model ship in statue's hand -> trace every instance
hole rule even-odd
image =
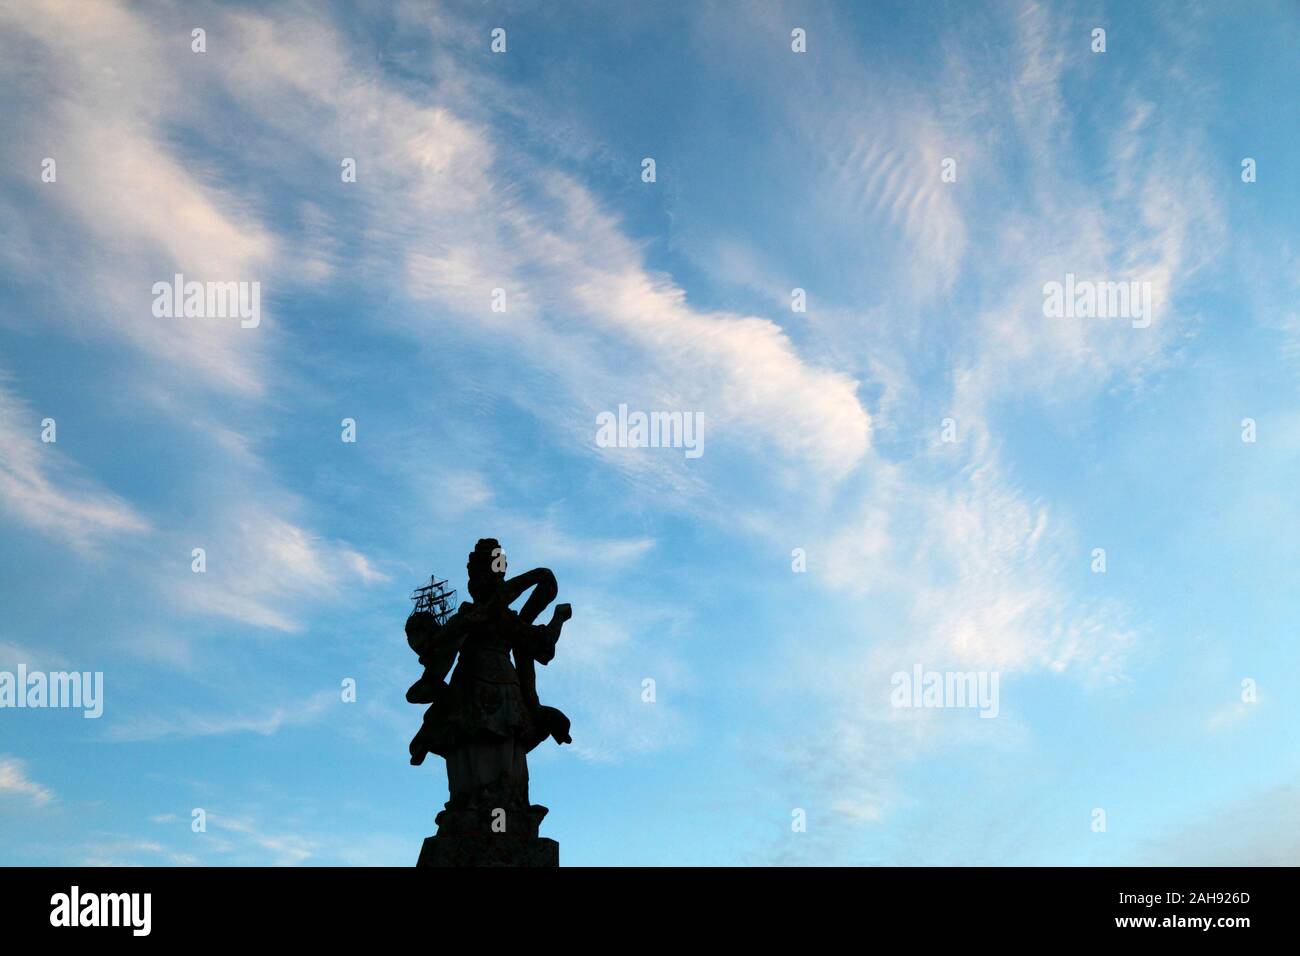
[[[526,754],[549,736],[559,744],[571,743],[569,719],[556,708],[541,705],[537,694],[535,663],[550,663],[563,625],[573,615],[569,604],[557,604],[549,624],[533,623],[559,591],[553,573],[541,567],[507,580],[505,557],[496,539],[480,539],[467,562],[469,601],[451,611],[454,594],[436,579],[415,593],[416,608],[406,622],[407,641],[419,657],[425,673],[407,692],[408,702],[429,705],[422,725],[410,745],[411,764],[421,764],[430,752],[446,759],[450,798],[438,816],[438,836],[428,839],[420,863],[473,865],[477,863],[554,863],[546,854],[558,855],[558,844],[537,838],[538,825],[548,809],[529,803]],[[531,588],[531,593],[518,614],[509,606]]]

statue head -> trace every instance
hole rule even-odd
[[[476,603],[483,603],[491,599],[501,588],[505,582],[506,557],[497,540],[492,538],[483,538],[477,542],[467,561],[468,589],[471,599]]]

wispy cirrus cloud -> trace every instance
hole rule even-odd
[[[846,177],[864,197],[859,209],[887,261],[931,262],[932,282],[917,287],[903,276],[884,279],[894,301],[910,303],[893,315],[830,301],[837,322],[816,325],[837,347],[886,372],[875,426],[892,436],[916,429],[891,417],[927,402],[929,441],[905,451],[873,449],[857,478],[853,502],[833,515],[805,510],[803,540],[818,580],[828,587],[899,605],[900,628],[878,636],[865,649],[829,648],[839,680],[810,674],[809,692],[823,702],[827,741],[808,753],[795,746],[786,769],[829,763],[840,769],[821,791],[845,833],[876,823],[900,805],[894,781],[915,760],[942,744],[940,721],[911,717],[903,724],[869,689],[888,689],[890,673],[922,660],[930,666],[999,671],[1006,682],[1034,674],[1060,674],[1089,686],[1122,680],[1142,633],[1141,614],[1066,583],[1081,557],[1068,510],[1024,493],[994,424],[1009,403],[1092,402],[1112,387],[1140,391],[1151,376],[1175,362],[1192,317],[1177,311],[1178,295],[1214,257],[1225,235],[1218,193],[1204,175],[1200,133],[1156,113],[1135,94],[1124,98],[1123,124],[1093,134],[1063,105],[1066,74],[1087,64],[1067,54],[1079,23],[1050,16],[1039,3],[1005,5],[1015,29],[991,70],[980,44],[945,41],[949,61],[935,81],[956,91],[963,113],[896,110],[887,102],[864,120],[828,123],[820,137],[839,159],[799,199],[806,204]],[[1050,320],[1042,314],[1042,285],[1065,274],[1151,282],[1157,311],[1151,328],[1133,329],[1128,321]],[[1106,181],[1088,183],[1068,159],[1085,143],[1105,156]],[[1031,170],[1018,190],[1006,190],[999,164],[1021,146]],[[936,288],[979,291],[932,316],[926,304]],[[841,80],[865,102],[890,78],[854,77],[850,66]],[[939,154],[957,158],[958,183],[941,184]],[[809,95],[796,78],[786,95],[799,115]],[[949,444],[940,438],[942,416],[954,418],[961,439]],[[1017,202],[993,209],[978,197],[989,188]],[[824,842],[806,841],[801,860],[824,851]],[[946,223],[951,245],[930,232]],[[963,255],[967,240],[980,247],[980,256]]]
[[[319,691],[307,699],[263,708],[259,711],[234,714],[175,710],[149,716],[129,717],[114,722],[109,729],[109,739],[121,742],[133,742],[174,738],[205,737],[244,733],[270,736],[287,727],[303,726],[314,722],[324,715],[331,704],[340,700],[338,690]]]
[[[54,795],[52,791],[33,780],[29,775],[26,762],[17,758],[6,755],[0,755],[0,795],[15,795],[24,799],[36,807],[42,807],[53,801]]]
[[[229,520],[210,525],[208,532],[193,532],[193,548],[183,550],[190,542],[175,539],[178,557],[166,573],[157,574],[157,585],[180,609],[227,618],[258,627],[293,633],[301,632],[305,626],[296,613],[311,601],[337,602],[346,599],[351,585],[370,586],[389,580],[388,575],[374,567],[368,558],[345,543],[327,539],[263,507],[241,508]],[[179,556],[192,554],[199,547],[204,555],[184,562]],[[203,561],[201,573],[194,570],[199,559]]]
[[[593,414],[630,394],[669,408],[702,408],[723,435],[739,432],[835,476],[848,472],[869,446],[870,423],[849,376],[805,362],[779,326],[763,318],[694,308],[676,282],[647,268],[640,250],[593,195],[571,176],[545,165],[536,168],[525,153],[495,139],[490,129],[463,116],[478,91],[474,74],[464,73],[429,90],[433,102],[419,102],[358,66],[339,76],[330,65],[350,60],[340,38],[326,26],[243,16],[234,20],[239,46],[223,77],[243,105],[297,138],[305,151],[333,157],[339,141],[366,145],[356,185],[371,210],[359,225],[368,241],[362,256],[383,276],[383,263],[402,263],[398,277],[413,303],[437,302],[467,327],[505,333],[554,371],[568,402]],[[491,311],[492,292],[506,290],[507,313]],[[426,321],[407,323],[417,338],[431,334]],[[592,360],[618,345],[617,365]],[[334,132],[327,143],[318,133],[325,121]]]
[[[41,417],[0,378],[0,506],[15,520],[77,546],[87,546],[100,539],[117,534],[141,533],[149,529],[149,523],[129,504],[80,472],[61,449],[57,441],[43,442],[40,437],[44,428]]]
[[[37,178],[36,157],[16,153],[21,144],[37,144],[56,164],[57,179],[38,191],[16,190],[27,209],[40,209],[49,217],[42,241],[29,263],[34,282],[43,270],[64,261],[77,267],[65,269],[69,296],[61,313],[77,332],[109,344],[128,343],[157,369],[169,367],[176,378],[193,375],[217,388],[253,395],[263,390],[263,350],[267,337],[233,323],[165,320],[152,316],[152,285],[179,272],[199,281],[257,280],[272,264],[274,237],[239,196],[178,150],[168,126],[203,113],[189,86],[178,79],[191,54],[185,34],[166,30],[161,19],[116,3],[97,4],[90,10],[56,0],[0,7],[0,42],[8,70],[41,77],[49,92],[38,109],[12,116],[16,135],[5,140],[8,167]]]

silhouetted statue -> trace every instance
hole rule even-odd
[[[558,843],[538,836],[538,827],[548,808],[529,803],[526,754],[549,735],[559,744],[570,743],[568,718],[558,709],[541,705],[536,690],[535,662],[545,665],[553,658],[563,624],[571,617],[570,604],[557,604],[549,624],[533,623],[558,592],[553,572],[542,567],[507,580],[505,556],[496,539],[479,539],[467,562],[469,600],[451,614],[444,599],[439,602],[443,613],[418,606],[405,623],[408,641],[426,672],[407,692],[408,702],[430,705],[410,746],[411,764],[421,765],[429,752],[446,759],[450,798],[437,816],[438,834],[425,840],[418,865],[558,865]],[[518,614],[509,606],[531,588],[532,592]],[[450,682],[444,680],[454,664]]]

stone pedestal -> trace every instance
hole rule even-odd
[[[539,836],[538,831],[542,819],[548,811],[546,807],[533,805],[510,811],[491,811],[460,809],[445,809],[437,815],[438,833],[425,839],[416,867],[467,867],[490,866],[523,867],[559,867],[559,845],[557,841]]]
[[[503,833],[487,835],[432,836],[425,839],[416,867],[475,867],[490,866],[513,867],[559,867],[559,843],[551,838],[528,837]]]

